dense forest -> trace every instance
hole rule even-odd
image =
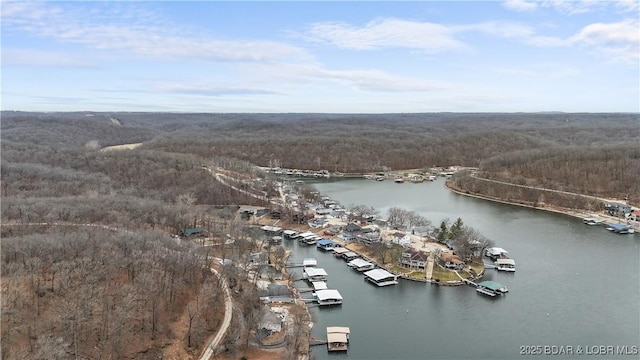
[[[220,313],[206,309],[220,309],[218,283],[190,246],[167,236],[188,227],[201,226],[215,236],[238,233],[237,257],[261,247],[239,228],[233,215],[240,205],[268,206],[264,199],[239,192],[217,181],[208,168],[242,174],[256,191],[271,194],[270,178],[252,165],[356,173],[461,165],[478,169],[472,173],[462,173],[451,180],[456,189],[531,204],[558,202],[577,209],[598,206],[584,199],[511,186],[505,183],[545,188],[609,198],[628,198],[631,204],[640,204],[640,191],[636,175],[640,174],[640,117],[636,114],[433,113],[429,114],[221,114],[135,113],[35,113],[6,111],[1,113],[2,279],[2,357],[9,359],[69,358],[75,356],[95,358],[158,358],[167,344],[177,343],[195,353],[218,324]],[[200,315],[188,336],[172,327],[198,311]],[[142,143],[133,150],[106,150],[106,146]],[[69,226],[49,226],[55,222]]]

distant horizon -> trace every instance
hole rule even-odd
[[[28,111],[114,111],[146,112],[263,113],[377,113],[501,112],[630,113],[640,112],[640,3],[636,0],[598,1],[544,1],[540,0],[466,1],[241,1],[11,1],[2,1],[1,23],[2,39],[2,109],[24,109]]]
[[[136,113],[145,114],[151,114],[155,113],[162,114],[184,114],[188,115],[203,114],[252,114],[256,115],[267,114],[289,114],[294,115],[313,114],[320,115],[324,114],[333,115],[401,115],[405,114],[409,115],[414,114],[416,115],[421,114],[636,114],[640,115],[640,111],[635,112],[629,111],[606,111],[600,112],[578,111],[569,112],[567,111],[443,111],[421,112],[380,112],[374,113],[352,112],[253,112],[244,112],[240,111],[232,112],[196,111],[189,112],[185,111],[141,111],[109,110],[99,111],[83,110],[55,111],[9,110],[0,110],[0,112],[33,113],[53,114],[74,113],[87,115],[98,114]]]

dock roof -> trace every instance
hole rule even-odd
[[[333,241],[328,239],[322,239],[317,241],[317,244],[321,246],[330,245],[335,245],[338,244]]]
[[[359,267],[372,265],[372,263],[360,258],[356,258],[358,259],[351,260],[349,263],[348,261],[348,265],[356,267]]]
[[[314,258],[305,258],[302,263],[304,267],[312,266],[316,266],[317,264],[317,260]]]
[[[501,284],[497,282],[493,281],[484,281],[478,284],[478,286],[481,286],[490,289],[494,291],[497,291],[504,288],[505,287]]]
[[[502,259],[497,259],[495,262],[496,265],[506,264],[509,265],[515,265],[515,260],[511,259],[504,259],[500,258]]]
[[[282,230],[280,227],[270,226],[265,226],[267,225],[263,226],[262,225],[261,229],[268,232],[278,232]]]
[[[395,278],[395,275],[383,269],[378,268],[365,272],[364,275],[376,281],[378,281],[386,278],[393,277]]]
[[[312,282],[312,287],[313,285],[314,290],[318,291],[319,290],[325,290],[327,289],[327,285],[326,282],[322,281],[315,281],[317,282]]]
[[[607,226],[616,230],[624,230],[628,228],[628,226],[621,224],[611,224]]]
[[[351,251],[346,248],[342,247],[336,247],[338,248],[334,248],[333,250],[335,254],[343,254],[348,252]]]
[[[347,334],[341,333],[327,333],[327,341],[330,343],[347,343],[348,341]]]
[[[502,248],[498,247],[492,247],[487,249],[487,252],[491,254],[492,255],[498,255],[503,254],[501,253],[507,254],[508,252]]]
[[[328,275],[326,271],[322,268],[305,268],[305,270],[304,270],[309,277],[316,276],[326,276]]]
[[[347,251],[342,254],[343,256],[348,258],[349,257],[355,257],[359,256],[359,254],[355,252],[351,251]]]
[[[327,333],[339,333],[350,334],[350,329],[349,327],[333,326],[331,327],[327,327]]]
[[[284,229],[283,234],[289,236],[298,234],[298,232],[294,230],[285,230]]]
[[[323,289],[325,290],[320,290],[316,291],[316,294],[319,301],[321,301],[331,299],[337,299],[341,300],[343,299],[341,295],[338,290],[330,289]]]

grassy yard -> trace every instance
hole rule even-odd
[[[460,281],[460,279],[456,274],[454,271],[447,270],[436,264],[435,264],[433,268],[432,279],[435,280],[440,280],[440,282],[455,281]],[[464,273],[467,275],[462,274],[460,275],[464,277],[468,277],[468,273]]]

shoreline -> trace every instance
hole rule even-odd
[[[463,196],[473,197],[474,198],[509,205],[519,206],[521,207],[549,212],[568,216],[582,220],[588,218],[598,217],[604,219],[603,224],[619,224],[621,219],[598,212],[590,212],[585,210],[581,211],[572,210],[569,208],[561,208],[557,207],[553,208],[542,206],[534,206],[526,204],[508,201],[488,196],[475,194],[457,189],[453,187],[449,186],[449,181],[445,181],[443,186],[450,191]],[[633,224],[631,226],[635,229],[637,225]]]

